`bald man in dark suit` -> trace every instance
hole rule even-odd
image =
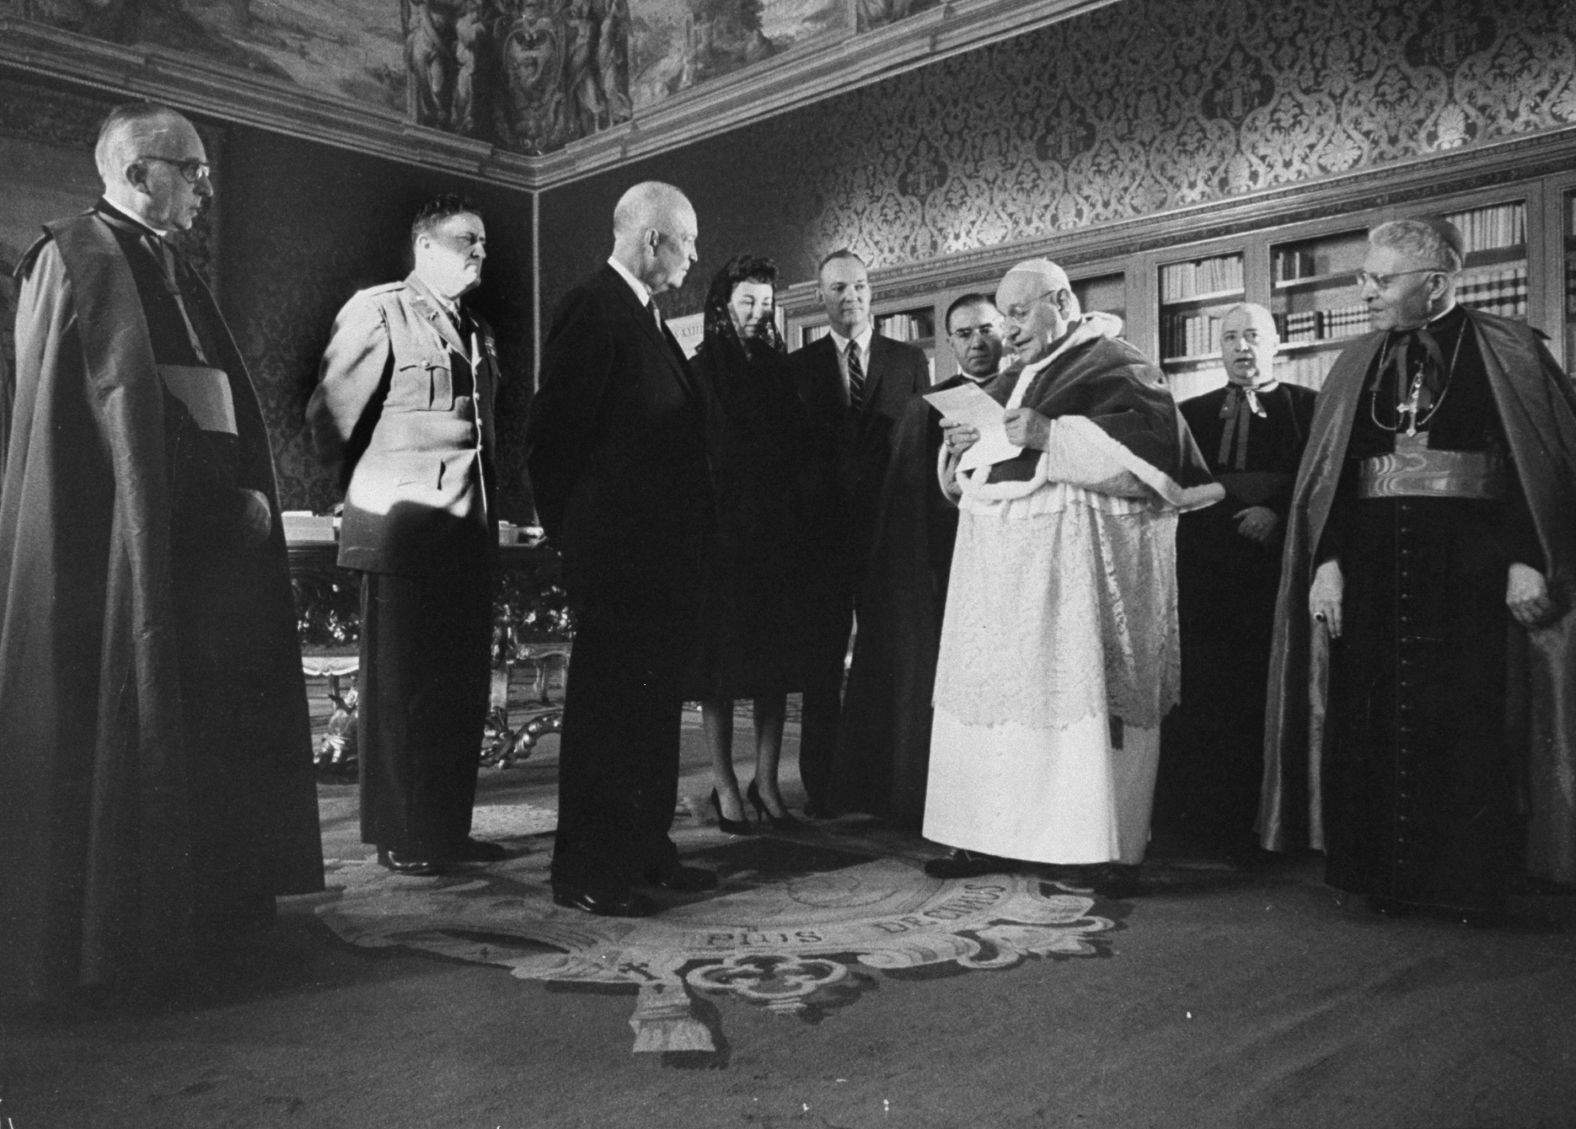
[[[648,181],[627,191],[614,210],[614,252],[605,265],[562,298],[545,344],[541,378],[527,427],[528,464],[543,526],[563,555],[565,583],[577,621],[562,728],[559,822],[551,871],[555,902],[606,916],[645,916],[657,907],[635,887],[644,884],[693,893],[717,885],[713,872],[681,865],[669,834],[677,798],[681,701],[678,678],[693,642],[716,523],[706,459],[704,399],[675,340],[652,303],[652,295],[679,286],[696,257],[697,220],[690,202],[673,186]]]

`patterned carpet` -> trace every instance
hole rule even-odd
[[[636,1002],[630,1019],[636,1052],[708,1052],[726,1043],[724,1007],[696,1008],[699,998],[724,999],[814,1021],[857,1002],[884,972],[947,966],[955,970],[995,971],[1038,960],[1107,955],[1114,919],[1096,915],[1090,894],[1018,874],[946,882],[925,876],[916,858],[887,855],[878,843],[812,831],[801,836],[724,839],[710,827],[681,833],[686,860],[715,870],[722,880],[719,890],[691,897],[652,891],[663,907],[659,916],[640,919],[599,918],[552,904],[547,873],[549,840],[514,830],[508,862],[428,880],[394,876],[366,858],[333,862],[328,881],[336,895],[316,909],[321,919],[345,941],[370,948],[401,947],[504,968],[517,978],[599,989],[633,988]],[[500,819],[522,814],[498,807]]]

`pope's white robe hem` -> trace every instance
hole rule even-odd
[[[1140,863],[1146,851],[1159,751],[1159,729],[1123,726],[1121,749],[1111,747],[1109,717],[1101,712],[1060,728],[1036,728],[1014,723],[971,725],[942,708],[936,708],[923,831],[925,838],[951,847],[1032,862],[1073,865],[1111,862]]]

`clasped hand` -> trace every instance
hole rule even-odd
[[[1264,506],[1250,506],[1232,515],[1237,524],[1237,532],[1246,538],[1260,544],[1267,544],[1272,538],[1279,524],[1279,516],[1271,509]]]

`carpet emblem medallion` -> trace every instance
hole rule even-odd
[[[915,861],[797,845],[787,861],[757,841],[741,851],[716,850],[722,887],[700,898],[666,898],[660,915],[637,919],[599,918],[552,904],[543,855],[525,857],[462,877],[433,880],[394,878],[368,862],[340,863],[330,878],[341,894],[317,912],[344,940],[366,947],[400,946],[507,968],[518,978],[569,984],[634,987],[637,999],[631,1020],[635,1052],[714,1051],[717,1036],[696,1014],[697,997],[726,997],[806,1020],[854,1001],[877,972],[1005,969],[1028,959],[1104,955],[1114,922],[1092,914],[1093,898],[1029,876],[1005,875],[950,881],[928,878]]]

